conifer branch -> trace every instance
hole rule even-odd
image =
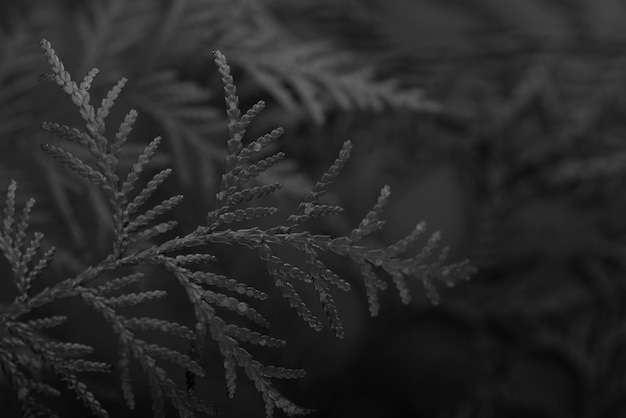
[[[437,253],[441,235],[435,233],[415,257],[400,258],[423,232],[423,223],[397,243],[384,248],[370,248],[360,244],[361,238],[384,226],[380,216],[390,197],[389,187],[383,188],[377,202],[349,236],[336,237],[308,232],[302,224],[311,218],[341,214],[343,207],[319,202],[346,163],[353,145],[347,140],[333,163],[286,221],[274,227],[237,228],[237,223],[275,214],[275,207],[255,206],[256,202],[278,190],[281,184],[245,185],[285,157],[281,152],[259,159],[260,153],[283,133],[279,128],[245,145],[245,131],[264,106],[261,101],[242,114],[230,67],[221,51],[213,54],[223,83],[228,124],[228,137],[224,171],[213,209],[207,212],[206,223],[172,239],[163,236],[177,227],[176,220],[157,220],[170,214],[182,200],[182,195],[171,196],[148,208],[143,208],[171,173],[170,169],[161,170],[143,185],[140,180],[155,154],[161,138],[153,139],[140,154],[125,177],[120,177],[118,159],[124,156],[138,112],[128,111],[116,133],[106,135],[106,120],[127,81],[123,78],[108,91],[98,108],[91,106],[89,92],[99,70],[90,70],[79,83],[75,82],[47,40],[40,43],[53,73],[46,77],[60,86],[70,97],[84,122],[84,130],[55,123],[43,124],[44,130],[68,140],[70,144],[86,149],[96,161],[92,166],[60,146],[44,144],[42,150],[90,182],[107,198],[114,242],[108,256],[78,274],[39,288],[31,285],[42,276],[53,259],[54,249],[42,250],[44,235],[36,232],[30,240],[27,231],[34,200],[27,201],[20,213],[16,203],[17,182],[11,181],[7,190],[0,233],[0,249],[11,266],[17,297],[0,315],[0,365],[26,414],[44,413],[51,417],[55,414],[40,404],[34,395],[57,395],[60,391],[40,378],[44,369],[55,373],[94,416],[108,417],[106,409],[82,380],[83,373],[111,372],[112,365],[85,358],[93,347],[66,341],[55,341],[38,333],[72,320],[61,315],[25,320],[24,316],[38,308],[63,299],[79,297],[87,307],[103,318],[117,339],[118,348],[114,368],[120,379],[120,391],[129,408],[135,408],[134,382],[129,368],[136,361],[149,383],[154,416],[165,416],[167,402],[183,417],[215,412],[193,393],[195,378],[205,376],[202,358],[207,339],[216,345],[222,357],[228,396],[234,397],[240,374],[251,380],[263,399],[268,418],[278,408],[291,417],[312,412],[288,400],[277,388],[272,379],[295,379],[304,376],[305,370],[259,363],[244,345],[281,348],[286,341],[270,335],[271,324],[256,306],[270,299],[267,293],[240,280],[210,271],[216,257],[206,251],[216,245],[234,245],[253,249],[264,263],[273,283],[291,307],[312,328],[319,331],[324,325],[296,290],[295,281],[312,286],[334,334],[340,339],[346,334],[333,293],[335,287],[348,292],[353,285],[325,264],[323,253],[333,253],[353,262],[363,278],[372,316],[379,313],[378,295],[393,281],[404,304],[410,301],[408,280],[415,279],[422,283],[433,302],[438,302],[437,282],[451,285],[473,272],[468,262],[448,263],[446,250]],[[193,313],[193,323],[185,324],[161,318],[128,316],[125,308],[166,302],[167,291],[134,286],[149,283],[149,276],[129,269],[148,265],[162,269],[182,287]],[[138,332],[157,331],[190,341],[189,353],[139,338]],[[303,268],[289,263],[275,249],[283,246],[297,250],[303,259]],[[185,390],[159,363],[166,361],[186,371]],[[12,353],[15,346],[28,350],[27,356]],[[230,323],[232,314],[245,324]]]

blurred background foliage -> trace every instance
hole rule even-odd
[[[345,138],[355,142],[354,156],[334,190],[333,199],[344,204],[347,212],[330,223],[313,226],[323,232],[341,232],[359,222],[385,183],[393,188],[387,228],[377,239],[390,244],[422,220],[442,231],[456,258],[469,257],[480,270],[470,282],[443,293],[443,306],[431,307],[417,286],[413,305],[405,307],[391,294],[380,318],[367,322],[361,295],[348,295],[338,301],[348,332],[347,341],[335,342],[328,332],[316,336],[277,306],[268,316],[277,335],[291,335],[289,349],[271,354],[278,365],[307,368],[309,376],[284,388],[296,402],[320,409],[316,416],[541,417],[626,417],[625,214],[626,116],[626,4],[619,0],[436,0],[248,0],[34,1],[0,2],[0,185],[18,179],[21,198],[37,197],[36,226],[58,247],[57,274],[72,274],[106,255],[111,240],[105,200],[58,166],[43,158],[37,146],[51,139],[37,128],[42,121],[77,123],[70,101],[36,79],[47,69],[38,49],[39,38],[49,38],[76,79],[96,65],[101,70],[91,94],[97,98],[123,75],[131,79],[111,119],[119,121],[130,106],[141,112],[125,167],[152,136],[163,135],[165,145],[151,167],[173,166],[177,175],[162,193],[185,193],[186,202],[177,214],[184,228],[202,221],[220,172],[226,135],[221,90],[209,51],[220,48],[232,64],[244,108],[263,98],[269,103],[250,132],[256,136],[280,125],[287,131],[281,146],[290,158],[266,179],[286,185],[277,204],[288,211],[332,160]],[[263,409],[253,390],[243,386],[234,403],[221,399],[223,380],[204,382],[226,416],[253,416]],[[264,266],[251,255],[228,248],[220,254],[220,268],[238,278],[262,282]],[[83,333],[93,324],[85,323],[70,332]],[[351,266],[339,266],[349,278]]]

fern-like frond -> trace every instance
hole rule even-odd
[[[456,273],[453,278],[465,277],[472,271],[466,263],[444,265],[445,250],[436,266],[428,259],[433,252],[439,239],[436,233],[416,257],[408,259],[396,258],[400,253],[419,236],[417,232],[388,249],[389,253],[382,249],[370,249],[357,245],[362,238],[384,227],[381,215],[391,195],[389,187],[383,188],[377,202],[348,237],[332,239],[320,236],[305,237],[291,231],[311,217],[335,214],[342,210],[339,206],[320,205],[318,201],[342,169],[349,157],[351,142],[346,142],[336,160],[308,194],[284,225],[264,231],[253,229],[223,237],[217,231],[204,237],[208,242],[219,242],[226,243],[231,239],[238,243],[258,250],[260,258],[265,261],[275,284],[294,310],[314,329],[321,329],[321,323],[302,300],[291,283],[295,278],[313,284],[327,317],[336,335],[342,337],[344,332],[334,300],[327,286],[332,283],[343,289],[351,288],[345,281],[337,279],[319,258],[318,251],[328,251],[351,258],[358,266],[365,282],[371,314],[377,316],[379,308],[378,292],[387,288],[387,283],[376,275],[375,268],[382,268],[396,285],[404,302],[408,303],[409,299],[405,276],[415,276],[423,283],[431,300],[437,302],[437,297],[432,280],[438,279],[446,282],[451,269]],[[214,231],[221,222],[217,221],[226,214],[233,213],[230,205],[241,201],[246,190],[238,191],[235,179],[247,177],[251,165],[243,164],[252,158],[256,145],[245,147],[242,143],[244,129],[241,125],[241,111],[229,67],[221,53],[216,52],[216,62],[221,73],[225,91],[230,137],[225,171],[216,201],[217,210],[209,213],[208,220],[213,222],[204,233]],[[301,250],[309,271],[304,271],[285,262],[275,255],[269,244],[288,245]],[[248,192],[251,201],[265,194]],[[248,190],[262,190],[257,187]],[[422,271],[426,265],[428,271]],[[300,236],[304,241],[297,241]]]
[[[40,43],[53,73],[44,77],[60,85],[77,108],[85,126],[83,130],[55,123],[44,123],[44,129],[67,140],[62,146],[43,144],[45,152],[94,184],[91,193],[100,193],[107,201],[114,240],[108,256],[74,276],[63,279],[33,293],[30,283],[38,278],[52,260],[53,250],[42,251],[43,234],[36,234],[29,240],[27,230],[34,201],[27,201],[20,214],[16,202],[16,182],[9,184],[0,233],[0,248],[11,265],[18,296],[0,315],[0,363],[26,412],[53,415],[31,395],[36,392],[55,396],[59,390],[41,380],[43,370],[52,370],[94,416],[107,417],[108,413],[80,378],[82,372],[110,372],[109,364],[84,359],[92,347],[80,344],[52,341],[38,333],[67,321],[62,315],[20,321],[20,317],[62,298],[78,297],[105,321],[118,340],[115,370],[119,375],[122,395],[130,409],[135,407],[134,383],[130,370],[132,362],[137,362],[149,384],[154,417],[165,416],[167,400],[184,418],[214,411],[193,393],[195,377],[203,377],[202,354],[207,338],[217,345],[223,361],[227,393],[234,396],[240,371],[251,381],[264,399],[266,416],[271,416],[277,407],[291,417],[312,412],[288,400],[277,388],[272,380],[302,378],[304,370],[260,363],[244,346],[283,347],[285,341],[252,328],[270,329],[270,323],[255,305],[268,300],[268,294],[241,281],[209,270],[216,257],[203,251],[214,245],[236,245],[254,250],[265,264],[275,286],[298,315],[316,331],[324,326],[296,290],[295,282],[313,286],[333,333],[340,338],[346,335],[332,289],[349,291],[353,285],[326,266],[324,253],[332,253],[354,262],[363,278],[372,316],[379,312],[378,293],[394,282],[404,303],[410,301],[409,280],[413,277],[422,283],[433,302],[437,301],[436,282],[452,285],[472,271],[467,262],[447,263],[447,250],[438,251],[440,236],[435,232],[415,257],[401,258],[408,246],[415,243],[424,230],[423,225],[393,245],[377,250],[360,244],[361,238],[383,227],[381,214],[391,195],[385,186],[373,208],[347,237],[314,234],[304,229],[304,222],[312,218],[340,214],[341,206],[323,204],[320,200],[348,160],[352,143],[346,141],[338,157],[286,221],[274,227],[236,228],[236,223],[273,215],[277,208],[253,205],[278,190],[279,184],[246,185],[282,160],[282,153],[261,157],[261,153],[283,133],[278,128],[244,146],[245,131],[264,106],[259,102],[246,112],[240,111],[237,90],[225,56],[218,51],[213,54],[224,86],[228,132],[225,166],[213,209],[207,212],[206,223],[188,233],[156,243],[155,238],[176,227],[176,220],[158,220],[171,212],[183,199],[176,195],[144,208],[172,171],[162,169],[143,185],[140,180],[155,155],[160,138],[153,140],[141,151],[124,178],[119,173],[137,113],[130,110],[115,133],[106,132],[106,121],[127,80],[123,79],[111,88],[98,107],[92,106],[88,92],[99,71],[93,70],[76,83],[49,43],[44,40]],[[146,265],[163,268],[182,288],[194,314],[193,326],[162,318],[124,315],[125,308],[160,302],[169,296],[166,291],[134,286],[147,281],[149,276],[127,270]],[[157,331],[191,341],[189,353],[139,338],[138,332]],[[160,364],[164,360],[186,371],[185,391]],[[297,250],[302,255],[302,266],[291,265],[275,249],[282,246]],[[184,91],[171,100],[193,101],[195,90]],[[14,347],[24,348],[28,354],[12,354]],[[84,151],[77,156],[67,148]]]
[[[255,80],[279,101],[284,108],[293,109],[301,102],[315,121],[322,124],[331,105],[328,99],[332,97],[334,104],[345,110],[356,109],[379,111],[387,107],[426,111],[432,111],[439,108],[434,102],[427,100],[424,93],[420,90],[401,89],[395,80],[377,80],[371,68],[359,68],[355,57],[323,42],[293,43],[275,40],[267,45],[262,54],[258,52],[259,47],[245,51],[238,49],[230,50],[230,59],[246,70]],[[280,54],[275,45],[276,41],[281,43]]]
[[[199,354],[204,343],[203,339],[207,333],[217,343],[223,358],[228,393],[230,397],[234,396],[237,376],[237,367],[243,367],[249,377],[258,385],[263,378],[255,373],[250,372],[248,362],[252,361],[250,354],[239,345],[239,341],[252,343],[263,346],[283,346],[282,341],[236,325],[226,323],[219,314],[218,308],[228,310],[248,319],[267,329],[271,325],[261,314],[248,303],[240,299],[207,289],[205,285],[215,285],[235,292],[242,296],[257,298],[263,300],[267,298],[266,294],[253,288],[216,274],[189,270],[178,266],[169,260],[162,258],[158,260],[177,278],[179,283],[185,290],[188,298],[194,307],[197,322],[201,327],[198,332],[194,351]],[[262,367],[260,363],[255,362],[255,370]],[[193,380],[188,375],[188,381],[193,388]],[[274,387],[268,382],[264,382],[270,388]]]
[[[17,396],[25,415],[44,413],[48,416],[56,416],[53,412],[42,406],[33,395],[60,396],[60,391],[52,386],[41,381],[41,374],[45,371],[50,371],[59,377],[93,415],[107,418],[109,415],[85,384],[79,378],[76,373],[93,372],[110,372],[109,364],[79,358],[91,353],[94,348],[82,344],[54,341],[39,333],[39,329],[54,327],[64,323],[67,317],[50,317],[27,321],[10,320],[10,314],[4,314],[0,323],[0,367],[18,391]],[[26,298],[22,298],[16,302],[21,302]]]
[[[8,187],[0,238],[0,250],[9,263],[14,275],[13,279],[20,297],[27,298],[32,282],[38,278],[51,262],[55,251],[54,246],[41,254],[40,248],[45,235],[38,232],[34,233],[33,237],[30,241],[26,241],[30,213],[34,205],[34,199],[30,199],[22,210],[21,215],[17,219],[15,203],[17,183],[13,180]]]
[[[329,187],[339,174],[345,165],[350,156],[352,145],[350,141],[345,141],[337,158],[313,187],[306,195],[303,201],[299,205],[294,213],[287,220],[287,225],[291,228],[295,228],[303,222],[312,217],[314,207],[318,202],[320,196],[327,192]]]
[[[130,353],[138,361],[143,371],[147,375],[153,397],[153,411],[156,416],[164,416],[165,407],[164,402],[166,397],[170,399],[182,416],[190,416],[197,412],[210,413],[214,411],[202,402],[191,398],[184,392],[178,389],[178,385],[173,381],[163,369],[156,364],[157,359],[166,360],[180,365],[193,372],[203,375],[204,371],[197,363],[186,355],[167,348],[148,343],[136,337],[131,330],[141,324],[149,327],[147,320],[139,318],[133,319],[126,319],[116,313],[115,308],[129,304],[133,305],[165,296],[165,292],[159,291],[145,292],[141,294],[132,295],[124,295],[118,298],[104,298],[93,291],[85,288],[79,293],[84,302],[101,315],[111,326],[117,337],[120,345],[119,358],[115,366],[120,371],[123,393],[129,407],[134,408],[134,399],[130,377]],[[165,328],[162,323],[160,329],[171,331],[175,329],[175,333],[185,329],[185,326],[168,324]]]
[[[103,185],[106,180],[105,176],[80,159],[71,154],[71,153],[60,148],[49,144],[42,144],[42,150],[58,161],[74,171],[79,175],[97,185]]]
[[[194,340],[195,336],[193,331],[187,327],[178,323],[168,321],[155,318],[143,317],[140,318],[135,317],[131,318],[127,318],[123,319],[123,324],[129,329],[145,331],[155,330],[174,335],[190,340]]]
[[[163,182],[168,178],[172,171],[173,170],[169,168],[161,171],[153,176],[152,178],[141,190],[126,207],[124,213],[125,217],[130,217],[135,215],[139,207],[143,205]],[[122,196],[122,201],[126,201],[125,196]]]

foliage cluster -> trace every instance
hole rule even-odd
[[[107,130],[107,118],[128,80],[121,78],[95,107],[91,102],[90,89],[99,70],[93,68],[78,82],[74,81],[47,39],[40,44],[52,71],[39,77],[59,85],[78,109],[85,129],[45,121],[43,129],[65,140],[72,147],[42,144],[44,152],[98,188],[108,201],[113,234],[110,252],[105,258],[76,275],[47,285],[37,286],[52,261],[55,247],[43,251],[43,233],[28,234],[29,219],[35,200],[28,200],[20,212],[16,204],[16,181],[9,183],[0,238],[0,247],[11,268],[17,295],[1,312],[2,338],[0,342],[1,366],[26,416],[55,415],[39,399],[40,395],[59,396],[61,389],[44,377],[50,375],[64,383],[94,416],[109,417],[107,410],[80,377],[84,372],[117,372],[121,382],[121,393],[129,408],[135,408],[130,364],[137,361],[150,386],[154,416],[165,416],[166,400],[184,417],[214,411],[194,393],[195,378],[206,375],[201,363],[206,339],[216,343],[222,356],[228,395],[234,397],[239,368],[250,379],[263,397],[267,417],[277,408],[291,416],[311,412],[284,397],[272,380],[302,378],[305,370],[266,365],[255,359],[244,345],[282,347],[286,341],[228,319],[222,312],[233,312],[260,328],[269,328],[269,321],[255,308],[255,302],[268,300],[268,294],[233,278],[215,273],[209,267],[216,259],[206,248],[219,244],[243,246],[254,250],[265,263],[274,285],[304,322],[317,331],[323,325],[293,286],[299,281],[313,286],[335,336],[342,339],[344,331],[331,288],[349,291],[353,285],[328,268],[321,255],[328,251],[355,262],[364,281],[370,312],[374,317],[379,311],[378,292],[387,288],[386,276],[394,283],[404,304],[410,301],[407,277],[420,280],[433,301],[437,302],[436,282],[443,282],[450,286],[472,273],[468,262],[448,263],[447,250],[437,251],[440,236],[435,232],[416,256],[405,258],[401,255],[424,234],[423,222],[399,242],[378,250],[361,245],[362,238],[384,227],[380,216],[390,197],[389,187],[383,188],[376,203],[349,235],[341,237],[313,234],[302,225],[310,219],[341,213],[341,206],[325,204],[320,200],[345,165],[352,145],[346,141],[336,160],[300,203],[294,213],[276,226],[232,229],[229,225],[274,215],[277,208],[242,204],[254,202],[277,191],[279,184],[245,185],[250,181],[279,162],[285,155],[279,152],[265,157],[263,151],[283,133],[278,128],[244,145],[243,140],[247,128],[264,106],[260,101],[242,114],[231,70],[221,51],[213,52],[224,88],[228,126],[227,156],[213,209],[206,214],[206,223],[181,236],[167,237],[177,221],[160,221],[182,201],[183,195],[172,196],[152,206],[149,199],[173,170],[160,170],[143,187],[139,181],[162,139],[154,138],[141,152],[126,175],[120,174],[119,165],[138,113],[129,110],[114,134]],[[117,338],[118,350],[114,364],[86,358],[95,348],[88,345],[46,337],[41,331],[59,326],[71,318],[60,316],[37,316],[36,311],[64,298],[78,298],[105,320]],[[136,283],[151,280],[140,271],[127,272],[144,264],[154,265],[166,270],[183,289],[193,312],[193,323],[185,324],[155,317],[140,317],[124,313],[126,308],[167,298],[166,290],[138,290]],[[139,335],[144,331],[159,331],[191,341],[189,353],[147,341]],[[304,268],[294,266],[276,254],[275,247],[289,246],[302,253]],[[168,361],[186,370],[186,385],[176,381],[160,363]],[[80,147],[89,155],[89,159],[68,150]]]
[[[465,354],[471,358],[463,366],[453,365],[448,357],[424,377],[421,388],[445,397],[450,385],[442,383],[439,392],[433,388],[437,379],[462,382],[457,398],[443,402],[434,395],[430,410],[422,399],[413,406],[414,415],[456,416],[470,410],[477,416],[509,416],[520,411],[527,416],[614,417],[624,416],[625,312],[624,213],[626,109],[623,47],[626,39],[619,23],[626,15],[623,2],[585,0],[566,4],[560,1],[439,2],[396,0],[389,2],[369,1],[354,14],[351,1],[339,7],[330,2],[311,2],[301,21],[326,31],[334,30],[341,42],[377,57],[384,52],[389,74],[408,76],[415,84],[426,86],[430,98],[442,104],[443,112],[427,117],[414,118],[394,111],[369,123],[359,117],[352,125],[340,120],[332,127],[339,135],[356,131],[358,137],[368,138],[375,155],[393,147],[400,157],[379,164],[386,178],[419,179],[426,164],[453,164],[467,205],[467,254],[480,271],[456,298],[447,297],[441,328],[463,324],[473,329],[473,343],[467,343]],[[468,370],[481,364],[466,383],[455,370]],[[456,411],[440,407],[444,402],[456,403]],[[428,356],[422,355],[421,370],[429,366]],[[416,323],[407,333],[422,335]],[[439,334],[435,332],[422,336],[432,342]],[[354,37],[354,32],[367,33],[365,37]],[[426,308],[424,316],[437,315]]]
[[[376,319],[369,341],[355,340],[348,301],[356,300],[362,286],[332,294],[348,331],[341,347],[359,346],[364,353],[348,359],[333,351],[336,375],[324,381],[319,372],[332,358],[317,354],[315,365],[288,357],[297,343],[311,351],[333,346],[330,330],[309,339],[306,328],[295,339],[281,305],[263,302],[255,305],[280,336],[289,335],[290,345],[278,351],[246,346],[261,363],[298,365],[310,371],[308,378],[276,384],[288,397],[320,408],[322,417],[354,415],[345,405],[360,405],[364,416],[377,416],[372,404],[385,399],[385,412],[408,416],[506,416],[603,417],[624,416],[625,373],[624,211],[626,111],[622,23],[626,9],[619,1],[459,1],[368,0],[364,1],[205,1],[177,0],[24,2],[0,3],[0,185],[18,181],[15,208],[29,207],[27,196],[38,199],[30,214],[31,229],[42,231],[57,247],[51,266],[32,286],[37,291],[85,271],[109,256],[115,230],[107,196],[36,149],[51,136],[38,128],[40,121],[64,121],[73,128],[85,123],[48,88],[35,81],[42,60],[36,42],[43,36],[55,42],[68,66],[83,75],[96,65],[104,71],[92,81],[91,96],[101,98],[123,76],[130,78],[107,119],[110,127],[123,122],[127,107],[139,110],[132,136],[120,154],[117,174],[123,180],[153,136],[164,136],[137,184],[136,191],[161,171],[173,166],[172,175],[155,190],[144,206],[153,207],[181,192],[186,197],[169,215],[181,223],[141,249],[193,231],[213,204],[227,151],[220,139],[228,134],[210,50],[223,50],[237,77],[242,108],[251,108],[262,97],[267,106],[247,128],[247,138],[257,138],[278,125],[287,127],[283,139],[266,146],[260,159],[282,150],[288,156],[251,180],[250,188],[281,183],[284,187],[256,204],[280,207],[278,214],[244,221],[241,228],[273,228],[280,214],[301,202],[315,183],[307,178],[320,178],[345,137],[355,141],[353,156],[321,204],[345,206],[344,214],[312,219],[305,224],[313,234],[347,235],[369,209],[364,196],[375,195],[383,184],[391,184],[395,192],[386,209],[386,228],[362,240],[369,245],[412,227],[415,220],[424,219],[450,239],[449,224],[436,221],[461,212],[465,247],[452,246],[480,268],[470,283],[447,292],[445,306],[434,309],[415,303],[400,315]],[[254,249],[214,245],[200,247],[221,259],[210,268],[224,277],[246,278],[247,285],[277,296],[283,291],[271,286],[267,270]],[[184,291],[158,263],[136,269],[127,265],[123,274],[144,273],[132,291],[168,290],[168,302],[131,306],[125,316],[156,316],[147,306],[171,306],[167,313],[190,311]],[[419,180],[439,165],[457,175],[420,194]],[[82,331],[69,320],[41,332],[72,342]],[[314,287],[300,282],[297,291],[316,316],[324,317]],[[306,271],[307,266],[296,250],[272,245],[273,255]],[[336,257],[322,258],[328,267],[354,285],[350,269]],[[96,164],[87,148],[65,141],[62,148],[82,160]],[[238,407],[260,397],[242,381],[237,388]],[[202,366],[208,371],[221,367],[205,361],[221,357],[215,344],[206,344]],[[185,353],[186,338],[158,339],[144,339]],[[33,319],[53,315],[56,308],[73,302],[88,313],[74,296],[26,318]],[[107,395],[84,373],[84,381],[107,406]],[[172,322],[194,324],[193,311],[167,318]],[[438,205],[446,194],[457,194],[456,205]],[[227,322],[243,319],[237,313],[221,310]],[[219,393],[220,378],[206,393]],[[79,341],[99,349],[103,341]],[[116,347],[116,334],[102,335]],[[77,332],[63,336],[64,326]],[[430,101],[419,91],[426,86]]]
[[[42,88],[32,76],[33,71],[44,72],[36,45],[40,38],[48,38],[62,50],[68,63],[81,75],[97,65],[103,72],[92,84],[90,93],[103,96],[110,86],[123,77],[131,80],[120,100],[141,114],[134,129],[144,137],[163,135],[165,142],[152,159],[155,169],[176,166],[174,182],[185,191],[216,189],[216,182],[225,153],[221,142],[214,140],[224,134],[224,121],[220,103],[219,80],[213,71],[210,51],[218,49],[225,53],[245,84],[243,100],[248,106],[264,98],[269,106],[256,132],[297,119],[311,120],[320,125],[333,111],[342,109],[380,111],[385,108],[426,110],[434,107],[417,88],[404,88],[397,79],[379,77],[377,68],[347,48],[341,48],[325,37],[301,37],[272,11],[273,1],[225,0],[197,1],[178,0],[166,1],[141,0],[130,3],[118,0],[76,2],[66,0],[58,2],[26,2],[2,4],[0,11],[3,18],[0,34],[0,83],[3,87],[0,103],[1,155],[12,155],[0,167],[0,177],[5,183],[14,178],[19,180],[21,189],[51,210],[35,212],[33,221],[41,228],[65,241],[57,256],[65,262],[64,269],[76,272],[98,259],[107,251],[97,245],[89,251],[84,251],[89,235],[97,236],[102,243],[111,237],[105,199],[46,159],[33,155],[33,149],[46,140],[37,128],[41,120],[53,120],[71,112],[50,90]],[[300,197],[301,189],[309,185],[292,159],[286,159],[277,166],[274,177],[284,180],[285,192]],[[120,166],[128,170],[133,163],[132,152],[121,156]],[[193,196],[199,205],[207,205],[210,194]],[[82,210],[90,212],[99,222],[83,221]],[[124,114],[114,109],[111,118],[121,120]],[[129,147],[137,154],[143,145],[130,143]],[[80,157],[86,157],[85,151],[79,148],[72,150]],[[264,174],[258,181],[270,183],[274,180]],[[197,204],[182,203],[191,212]]]

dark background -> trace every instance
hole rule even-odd
[[[311,226],[324,233],[344,233],[346,226],[357,225],[386,183],[393,188],[385,232],[375,238],[383,244],[393,243],[423,219],[432,231],[441,230],[455,260],[467,258],[479,269],[469,282],[441,291],[442,303],[433,307],[418,284],[412,287],[414,301],[407,307],[389,290],[379,318],[369,318],[362,288],[337,300],[348,333],[345,341],[336,341],[328,331],[318,334],[306,328],[279,297],[266,311],[275,335],[288,338],[288,349],[259,353],[275,365],[308,369],[305,379],[280,383],[290,399],[317,410],[316,417],[372,416],[468,417],[626,417],[624,198],[626,155],[625,118],[626,4],[618,0],[489,0],[241,1],[110,1],[2,2],[0,8],[0,185],[17,178],[20,198],[37,197],[34,225],[59,249],[48,281],[78,272],[107,255],[110,233],[106,201],[87,185],[40,154],[39,143],[55,141],[37,128],[42,121],[79,122],[68,98],[36,77],[47,70],[37,45],[41,37],[49,39],[77,80],[93,65],[102,70],[92,95],[98,97],[123,75],[131,80],[112,117],[114,126],[131,106],[141,113],[125,167],[154,135],[163,135],[165,144],[153,162],[154,171],[173,165],[177,174],[163,189],[163,197],[182,192],[187,199],[175,216],[182,220],[181,231],[200,222],[211,204],[226,141],[220,84],[209,51],[220,48],[232,64],[244,108],[263,98],[269,105],[252,127],[252,138],[280,124],[288,130],[279,147],[290,156],[272,175],[286,185],[276,204],[288,213],[333,159],[346,138],[355,143],[354,155],[329,198],[346,206],[345,215]],[[340,81],[360,68],[371,68],[377,80],[395,79],[401,91],[421,87],[426,97],[421,106],[373,106],[365,99],[342,107],[330,88],[305,71],[321,58],[313,54],[300,56],[296,52],[319,41],[331,52],[351,53],[349,64],[333,66],[325,76]],[[263,416],[261,396],[242,377],[235,400],[226,400],[220,360],[214,350],[206,368],[211,378],[199,383],[199,390],[227,416]],[[269,288],[263,264],[246,251],[215,249],[221,261],[218,269],[252,285]],[[99,320],[86,316],[62,331],[64,338],[91,342],[114,354],[114,335],[89,335]],[[255,59],[277,62],[276,74],[288,97],[257,76]],[[183,321],[185,307],[166,276],[153,272],[158,287],[173,291],[168,314]],[[116,380],[103,379],[95,391],[118,417]],[[187,7],[198,16],[198,27],[167,20]],[[301,95],[288,78],[312,78],[313,95]],[[349,280],[358,279],[354,266],[338,265],[337,270]],[[84,308],[71,304],[55,307],[70,314]],[[10,302],[8,286],[2,283],[2,303]],[[276,31],[284,43],[266,42]]]

